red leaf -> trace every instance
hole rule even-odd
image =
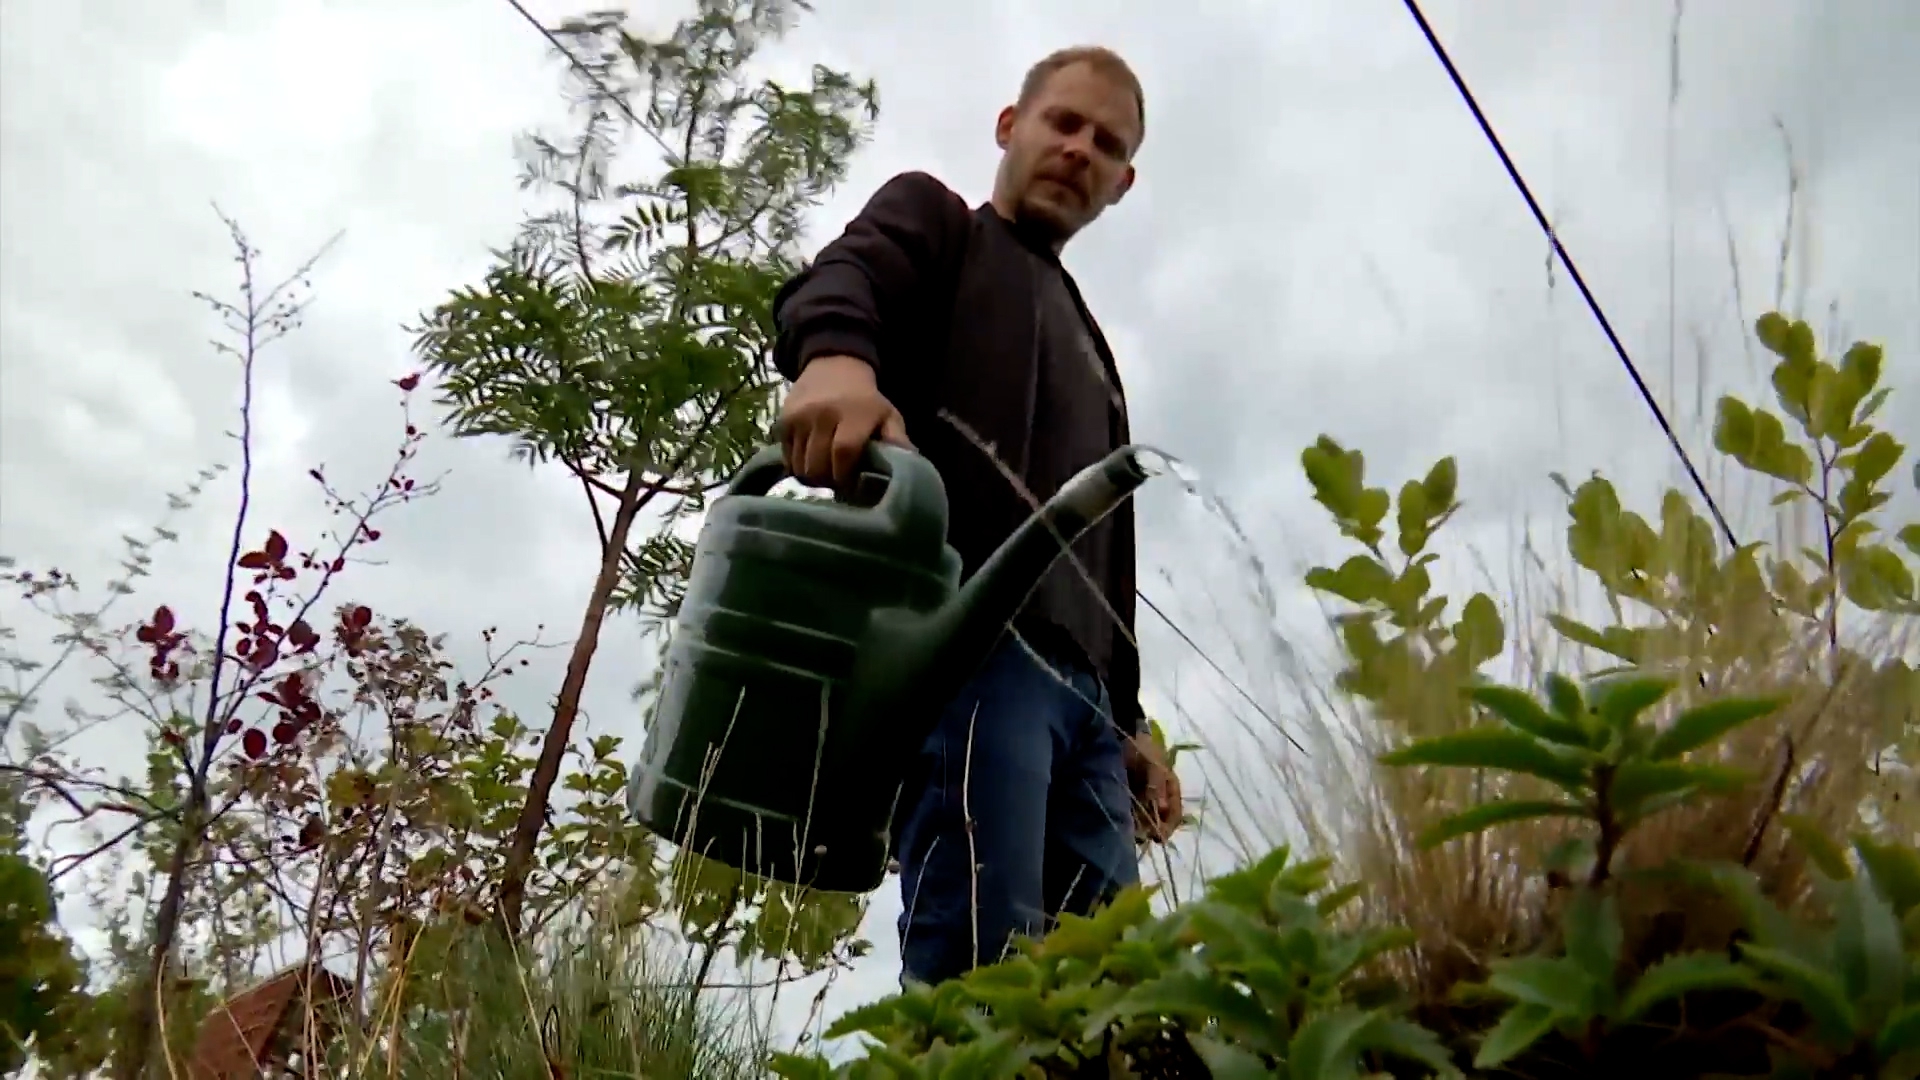
[[[255,570],[267,569],[271,562],[265,552],[253,551],[244,554],[237,560],[236,565],[241,568]]]
[[[381,536],[380,530],[368,528],[365,531],[365,537],[367,541],[371,542],[379,540]]]
[[[296,620],[289,629],[287,633],[287,641],[302,652],[312,650],[319,643],[319,635],[303,620]]]
[[[275,743],[284,745],[292,741],[297,732],[295,725],[289,722],[283,721],[276,724],[272,731],[272,736]]]
[[[242,727],[242,722],[237,719],[229,720],[226,731],[229,735],[238,733]],[[262,697],[267,697],[263,693]]]
[[[403,391],[410,392],[417,388],[420,378],[419,373],[413,373],[394,381],[394,384]]]
[[[152,618],[151,625],[158,634],[163,635],[173,632],[175,624],[174,616],[169,607],[163,605],[157,607]]]
[[[371,625],[373,614],[369,607],[362,605],[354,608],[350,613],[348,621],[352,627],[363,629]]]
[[[309,470],[309,474],[315,481],[324,483],[324,476],[318,468]]]
[[[243,737],[243,749],[247,756],[256,760],[264,756],[267,751],[267,736],[256,728],[247,731]]]
[[[346,564],[344,557],[339,557],[334,560],[330,566],[330,572],[338,573],[342,571]]]
[[[270,532],[264,549],[269,558],[276,563],[284,559],[288,552],[288,542],[282,534],[275,530]]]

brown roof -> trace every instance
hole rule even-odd
[[[196,1037],[192,1072],[195,1080],[251,1080],[257,1076],[291,1021],[299,1021],[310,984],[319,992],[312,996],[320,1004],[336,1004],[351,996],[352,985],[314,960],[278,973],[221,1003],[202,1022]]]

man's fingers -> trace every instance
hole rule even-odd
[[[851,481],[873,432],[868,425],[850,422],[844,417],[833,433],[831,443],[831,472],[835,487],[843,487]]]
[[[912,443],[909,441],[903,418],[897,410],[891,410],[882,422],[878,433],[880,440],[912,450]]]
[[[815,486],[821,486],[830,482],[833,464],[831,432],[814,428],[807,431],[801,469],[795,471],[797,476],[805,483]]]

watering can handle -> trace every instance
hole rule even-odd
[[[889,482],[896,474],[895,457],[913,452],[877,441],[869,441],[859,463],[858,477],[851,495],[837,495],[838,501],[864,507],[878,507],[892,487]],[[793,475],[786,465],[784,447],[777,442],[763,447],[751,457],[729,483],[726,495],[765,495],[777,484]]]

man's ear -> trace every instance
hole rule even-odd
[[[1118,204],[1131,189],[1135,182],[1137,175],[1135,167],[1129,163],[1116,186],[1115,194],[1112,199],[1112,204]]]
[[[1017,115],[1017,109],[1013,106],[1007,106],[1001,110],[997,117],[995,131],[995,140],[999,149],[1006,150],[1010,142],[1014,125]]]

